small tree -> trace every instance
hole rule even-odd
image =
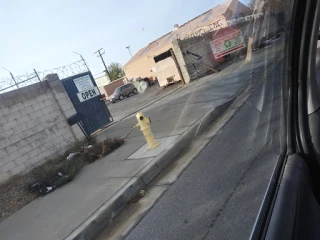
[[[113,62],[107,67],[109,72],[110,76],[111,79],[109,80],[113,81],[120,78],[125,76],[125,73],[121,65],[121,64]]]

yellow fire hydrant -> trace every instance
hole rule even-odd
[[[149,117],[145,117],[142,112],[138,112],[136,115],[137,121],[138,119],[138,124],[135,125],[134,128],[139,127],[140,127],[140,129],[143,133],[146,140],[148,144],[148,150],[154,149],[161,145],[159,144],[161,143],[157,142],[152,133],[150,125],[151,121]]]

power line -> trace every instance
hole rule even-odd
[[[111,79],[110,74],[105,63],[103,58],[103,54],[105,54],[105,52],[101,53],[101,51],[104,49],[102,48],[98,50],[93,54],[96,54],[97,52],[98,56],[96,57],[100,57],[102,61],[105,68],[105,71],[109,78],[110,81]]]

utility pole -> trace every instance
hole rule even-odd
[[[255,35],[256,19],[255,17],[253,23],[253,28],[251,36],[249,36],[248,41],[247,53],[245,61],[247,61],[245,62],[251,61],[252,57],[253,44]],[[254,7],[252,15],[254,15],[256,12],[259,1],[260,0],[254,0]]]
[[[88,71],[90,71],[87,65],[85,60],[81,54],[77,52],[74,51],[74,53],[80,56],[86,67]]]
[[[111,81],[111,79],[110,74],[104,61],[103,56],[102,55],[106,52],[101,53],[101,51],[104,49],[102,48],[98,50],[93,54],[96,54],[97,52],[98,56],[96,57],[100,57],[102,61],[105,68],[105,71],[107,75],[108,76],[110,81]]]
[[[130,50],[130,46],[125,47],[127,48],[132,58],[132,54]]]

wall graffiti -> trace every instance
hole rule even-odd
[[[193,29],[192,31],[188,32],[177,33],[177,34],[173,36],[173,40],[174,39],[184,40],[189,38],[201,36],[209,32],[215,31],[222,28],[235,25],[241,23],[246,22],[263,17],[264,13],[257,13],[259,14],[255,14],[230,20],[226,20],[224,16],[216,20],[208,25]]]
[[[193,37],[201,36],[209,32],[214,31],[227,26],[226,18],[222,17],[218,19],[208,25],[200,27],[194,28],[192,31],[188,32],[177,33],[177,34],[173,36],[173,39],[185,40],[186,39]]]
[[[258,19],[262,17],[263,17],[264,14],[263,13],[259,13],[257,14],[249,15],[244,17],[236,18],[237,19],[227,20],[228,27],[229,26],[231,26],[241,23],[253,20],[254,19]]]

